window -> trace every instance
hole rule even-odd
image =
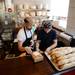
[[[51,0],[51,19],[54,20],[58,21],[59,23],[58,22],[59,26],[60,26],[65,29],[66,29],[67,25],[67,20],[68,12],[69,4],[69,0]]]

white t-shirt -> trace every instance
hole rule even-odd
[[[18,41],[24,42],[26,40],[25,31],[24,33],[24,28],[23,28],[19,30],[17,37]],[[26,30],[27,39],[28,38],[30,38],[31,37],[33,33],[32,28],[30,32],[30,30]]]

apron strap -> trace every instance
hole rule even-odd
[[[24,30],[26,38],[27,40],[27,36],[26,31],[24,26]]]
[[[30,31],[32,37],[32,33],[30,29]]]

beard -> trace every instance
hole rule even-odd
[[[27,30],[31,30],[33,28],[27,28]]]
[[[31,27],[26,26],[24,27],[28,30],[31,30],[33,28]]]

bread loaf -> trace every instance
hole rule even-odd
[[[75,66],[75,48],[67,47],[60,47],[62,48],[57,48],[50,51],[49,54],[51,58],[51,59],[56,66],[60,69],[64,69],[69,68],[73,66]]]

